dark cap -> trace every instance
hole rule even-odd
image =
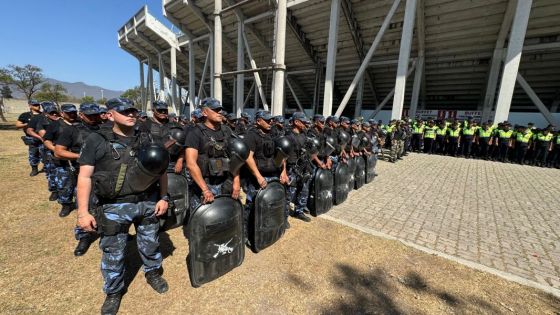
[[[140,111],[138,115],[139,117],[143,118],[147,118],[148,116],[146,112],[142,111]],[[100,109],[102,109],[101,107]]]
[[[104,106],[99,106],[99,109],[100,113],[107,113],[107,108]]]
[[[337,116],[328,116],[326,120],[327,122],[331,122],[331,121],[335,123],[339,123],[340,120],[339,119]]]
[[[364,122],[363,121],[362,126],[367,128],[371,127],[371,124],[368,122]]]
[[[128,109],[134,108],[134,103],[130,99],[119,97],[121,98],[114,98],[110,99],[106,102],[106,106],[108,110],[114,110],[118,112],[124,111]]]
[[[246,112],[242,112],[241,114],[241,118],[248,119],[250,118],[250,115]]]
[[[295,121],[295,120],[299,120],[304,123],[310,123],[309,119],[306,117],[305,113],[301,112],[294,112],[292,116],[292,120]]]
[[[228,121],[235,121],[236,119],[235,115],[234,113],[230,113],[225,116]]]
[[[272,119],[272,117],[269,111],[263,110],[259,110],[255,115],[255,120],[259,118],[264,119],[262,120],[268,121]]]
[[[29,100],[28,103],[28,104],[33,106],[37,106],[41,105],[41,102],[40,102],[36,100],[32,99],[33,100]]]
[[[61,111],[67,113],[73,112],[77,112],[76,106],[72,104],[65,104],[61,105]]]
[[[207,107],[211,109],[211,110],[220,109],[222,108],[220,101],[214,98],[209,97],[202,100],[200,107],[201,109]]]
[[[317,114],[313,116],[313,121],[319,121],[323,123],[325,122],[325,117],[323,115]]]
[[[79,108],[80,112],[86,115],[91,115],[100,114],[100,109],[98,104],[92,103],[82,103]]]
[[[152,102],[152,109],[159,110],[167,110],[168,108],[168,104],[163,101],[156,101]]]
[[[351,122],[351,124],[355,125],[359,125],[361,123],[360,120],[356,119],[352,119]]]
[[[193,117],[197,119],[201,119],[203,116],[201,109],[196,109],[191,112],[191,117]]]
[[[351,122],[349,118],[344,116],[341,116],[340,118],[340,122],[343,123],[349,123]]]
[[[274,121],[278,123],[283,124],[285,121],[284,117],[281,115],[276,115],[278,116],[274,116],[273,119]]]
[[[58,110],[56,106],[53,102],[42,102],[41,105],[42,109],[45,113],[58,112]]]

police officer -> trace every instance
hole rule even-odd
[[[239,174],[230,174],[228,170],[224,169],[223,159],[227,158],[226,145],[229,140],[232,136],[229,132],[229,128],[222,127],[223,118],[220,113],[222,106],[220,102],[213,98],[205,98],[200,105],[200,112],[205,122],[198,123],[189,130],[186,142],[186,165],[189,173],[192,180],[190,190],[191,191],[190,200],[191,209],[194,210],[202,204],[211,203],[216,195],[221,195],[228,194],[234,199],[238,199],[241,187]]]
[[[271,130],[273,138],[277,138],[281,137],[285,135],[285,127],[284,129],[285,120],[283,116],[280,115],[272,117],[272,123]]]
[[[260,110],[255,113],[255,126],[248,129],[244,139],[250,151],[246,166],[249,174],[244,174],[243,179],[243,186],[247,196],[247,200],[244,215],[246,225],[248,223],[249,215],[253,208],[255,198],[259,188],[265,188],[270,180],[277,179],[283,184],[288,184],[289,180],[284,160],[281,165],[277,165],[274,160],[275,156],[275,139],[272,134],[272,117],[269,111]],[[286,208],[286,217],[288,216],[288,212]]]
[[[508,152],[512,145],[512,138],[513,132],[510,128],[510,123],[502,123],[501,128],[497,129],[496,135],[497,141],[496,143],[497,149],[498,160],[502,162],[509,162],[508,156]]]
[[[39,149],[40,143],[41,145],[41,140],[28,134],[27,133],[28,124],[33,117],[41,114],[40,106],[40,102],[33,100],[29,100],[28,103],[30,111],[20,114],[16,122],[16,128],[24,130],[24,136],[22,136],[22,140],[28,147],[28,160],[32,170],[31,171],[30,176],[35,176],[39,173],[38,166],[41,160],[41,155]]]
[[[56,158],[59,159],[60,163],[56,170],[57,178],[57,184],[59,191],[59,197],[58,202],[64,205],[69,205],[67,212],[69,213],[73,208],[72,202],[74,195],[78,176],[80,168],[77,161],[83,144],[90,134],[99,130],[101,122],[100,113],[100,107],[94,103],[82,103],[79,108],[79,115],[80,121],[62,129],[60,137],[56,140],[54,153]],[[74,230],[75,237],[78,242],[77,246],[74,251],[74,256],[81,256],[85,254],[91,244],[97,237],[96,233],[84,231],[78,224]],[[97,200],[93,199],[90,202],[90,208],[96,206]],[[64,216],[68,213],[62,213]]]
[[[549,152],[551,152],[553,148],[552,140],[554,136],[552,132],[552,126],[548,126],[547,128],[541,131],[537,132],[535,139],[535,158],[534,165],[541,167],[550,167],[548,159]]]
[[[425,127],[424,123],[422,119],[419,119],[417,122],[413,123],[412,128],[411,145],[413,153],[414,152],[420,152],[421,148],[421,144],[423,140],[424,131]]]
[[[59,168],[69,167],[67,161],[62,161],[56,156],[55,145],[59,139],[64,129],[69,127],[77,121],[77,108],[72,104],[63,104],[61,107],[61,118],[47,127],[44,137],[44,147],[53,153],[52,162],[55,168],[54,172],[55,182],[57,190],[52,192],[50,200],[52,201],[57,200],[62,207],[59,213],[59,217],[65,217],[74,209],[73,196],[74,185],[68,190],[64,182],[69,181],[69,177],[63,175],[59,172]]]
[[[326,142],[326,135],[324,132],[324,127],[326,122],[326,118],[322,115],[318,114],[313,116],[312,128],[309,128],[308,135],[317,139],[320,144],[320,149],[327,145]],[[324,169],[331,169],[333,162],[329,157],[322,154],[323,150],[319,150],[318,154],[312,156],[312,159],[314,166]]]
[[[424,153],[433,154],[435,150],[436,132],[437,128],[433,120],[429,120],[428,125],[424,127],[424,131],[423,135],[424,141]]]
[[[446,154],[447,127],[445,121],[439,121],[435,133],[436,131],[436,138],[435,143],[436,149],[435,149],[437,154],[444,155]]]
[[[472,146],[477,128],[473,124],[471,121],[467,121],[463,127],[461,129],[461,155],[466,158],[470,158],[471,156],[472,150]]]
[[[286,162],[289,180],[290,184],[287,191],[288,202],[294,203],[293,217],[297,218],[306,222],[312,221],[304,212],[309,212],[307,206],[307,202],[309,194],[309,187],[311,179],[312,170],[309,161],[312,157],[307,154],[306,146],[307,140],[306,132],[307,126],[310,122],[303,112],[294,112],[291,119],[292,126],[287,135],[293,145],[292,151]]]
[[[516,135],[515,149],[516,151],[516,160],[518,164],[524,165],[527,152],[530,146],[531,148],[533,135],[532,130],[524,126],[520,126]]]
[[[489,148],[492,147],[492,130],[489,126],[485,121],[477,131],[476,137],[476,141],[478,149],[478,157],[482,159],[489,160],[489,152],[490,154]]]
[[[247,131],[249,127],[250,121],[250,117],[248,113],[246,112],[241,112],[241,117],[237,120],[237,124],[235,129],[234,130],[235,134],[239,136],[244,136]]]
[[[143,262],[146,280],[155,291],[162,294],[168,290],[168,284],[162,276],[162,255],[160,251],[158,234],[159,226],[158,217],[166,213],[168,205],[166,165],[160,166],[154,161],[166,160],[164,148],[145,142],[150,139],[135,131],[136,120],[138,113],[130,100],[123,98],[107,100],[108,117],[113,123],[112,129],[93,133],[86,139],[79,158],[80,168],[77,191],[78,205],[78,225],[87,232],[91,232],[100,225],[101,231],[100,247],[102,251],[101,269],[104,280],[104,291],[107,295],[101,309],[101,314],[117,314],[125,287],[124,279],[125,251],[129,226],[134,223],[136,227],[138,250]],[[100,201],[99,214],[96,219],[88,212],[91,189]],[[148,172],[141,171],[139,164]],[[159,201],[157,196],[163,196]]]
[[[447,132],[447,150],[446,150],[448,155],[456,157],[457,155],[458,148],[460,143],[461,133],[461,129],[459,126],[458,122],[454,121],[448,129]]]

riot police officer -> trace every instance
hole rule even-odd
[[[281,137],[285,135],[285,127],[284,129],[285,120],[283,116],[279,115],[277,116],[272,117],[272,123],[271,130],[273,137],[273,138],[277,138]]]
[[[310,122],[303,112],[295,112],[292,116],[291,121],[292,127],[287,134],[293,146],[292,152],[287,160],[287,169],[290,184],[287,191],[288,202],[294,203],[294,210],[292,214],[294,217],[309,223],[312,220],[303,212],[309,212],[307,205],[307,201],[309,193],[309,186],[311,179],[311,165],[309,162],[312,157],[308,154],[306,149],[307,139],[306,132],[307,126]]]
[[[123,98],[116,98],[107,101],[108,117],[114,124],[111,130],[102,129],[98,132],[90,134],[83,145],[79,159],[80,169],[77,188],[78,210],[78,225],[86,231],[91,232],[97,227],[101,229],[100,247],[102,251],[101,271],[104,279],[104,291],[107,295],[101,309],[102,314],[117,314],[125,288],[124,275],[127,236],[130,225],[134,223],[136,227],[138,250],[143,261],[146,280],[155,291],[162,294],[168,290],[168,284],[162,276],[162,255],[160,251],[158,234],[159,226],[158,217],[166,213],[168,205],[166,169],[168,156],[164,147],[150,141],[149,137],[135,130],[136,120],[138,113],[131,100]],[[98,214],[95,219],[88,211],[92,190],[99,200]]]
[[[77,161],[83,144],[90,134],[99,130],[101,122],[100,113],[100,107],[94,103],[82,103],[79,108],[79,114],[80,122],[73,124],[67,128],[62,129],[60,137],[56,140],[54,153],[56,157],[60,162],[56,169],[57,179],[57,184],[59,191],[59,197],[58,202],[67,206],[66,212],[61,215],[67,215],[73,208],[73,201],[78,175],[80,169]],[[86,232],[77,225],[74,230],[74,234],[78,243],[74,251],[74,256],[81,256],[85,254],[98,234],[91,232]],[[90,208],[96,206],[96,199],[91,200]]]
[[[41,156],[39,151],[39,147],[41,143],[40,139],[33,137],[27,133],[27,128],[30,121],[33,117],[41,114],[40,107],[40,102],[33,100],[29,100],[28,103],[30,111],[22,113],[18,118],[16,122],[16,128],[24,130],[24,136],[22,136],[22,140],[24,144],[28,146],[28,161],[31,167],[30,176],[35,176],[39,173],[38,166],[41,160]]]

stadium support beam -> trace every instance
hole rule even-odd
[[[151,57],[148,57],[148,86],[149,98],[149,102],[151,103],[155,101],[154,89],[153,72],[153,67],[152,63],[153,61]]]
[[[278,0],[276,11],[275,40],[273,63],[275,63],[273,81],[274,85],[273,90],[271,112],[272,116],[283,115],[284,86],[285,70],[286,70],[285,63],[286,26],[287,16],[287,0]]]
[[[200,84],[199,89],[197,95],[197,105],[199,105],[202,98],[203,88],[204,90],[205,79],[208,67],[209,67],[210,61],[209,61],[211,53],[211,49],[208,49],[204,65],[202,75],[201,73]],[[210,80],[211,82],[213,81],[211,80]]]
[[[526,32],[532,4],[532,0],[519,0],[517,4],[511,29],[507,52],[496,108],[494,122],[501,122],[507,120],[508,118],[519,67]]]
[[[195,98],[196,84],[195,61],[195,52],[194,47],[196,46],[191,41],[188,45],[189,69],[188,101],[189,107],[189,114],[193,112],[195,108]],[[203,70],[203,76],[207,66],[208,61],[207,58]],[[201,86],[203,80],[201,77]]]
[[[170,66],[171,88],[171,96],[172,106],[174,110],[175,113],[177,113],[177,103],[178,105],[177,98],[177,66],[176,49],[172,47],[170,51]]]
[[[300,101],[291,84],[290,85],[290,80],[288,77],[288,75],[286,75],[285,78],[287,87],[288,87],[300,111],[305,113],[305,112]]]
[[[338,31],[340,16],[341,0],[331,0],[330,22],[329,27],[328,46],[326,63],[325,80],[323,107],[323,116],[329,116],[332,114],[333,97],[336,63],[337,50],[338,38]]]
[[[392,19],[400,3],[400,0],[395,0],[373,42],[359,68],[343,99],[337,110],[335,114],[336,116],[340,116],[344,110],[354,91],[359,81],[362,77],[370,62],[373,55]]]
[[[213,80],[214,84],[212,97],[216,98],[217,100],[222,101],[222,84],[221,80],[222,66],[222,24],[221,20],[222,0],[215,0],[214,11],[214,30],[213,61],[214,68],[213,75]]]
[[[393,105],[391,117],[393,119],[400,119],[402,115],[406,86],[406,77],[413,35],[415,17],[417,0],[407,0],[406,3],[403,27],[400,44],[399,60],[397,68],[397,76],[395,86],[395,92],[393,100]]]
[[[255,92],[256,94],[258,91],[258,94],[263,103],[263,107],[265,110],[269,110],[268,104],[266,98],[266,96],[258,71],[253,71],[255,82],[257,89]],[[245,34],[243,32],[243,40],[246,51],[250,62],[251,68],[253,70],[257,69],[257,66],[252,54],[251,49],[248,42]],[[255,101],[258,102],[258,100]]]
[[[360,116],[361,116],[361,112],[363,103],[364,81],[364,78],[362,77],[358,84],[358,88],[357,91],[355,108],[354,117],[356,118]]]
[[[527,94],[532,101],[545,118],[551,125],[558,126],[557,121],[535,92],[523,77],[522,75],[518,73],[516,79],[519,84]]]
[[[244,30],[244,21],[242,17],[238,14],[238,27],[237,31],[238,35],[237,44],[237,70],[239,71],[244,70],[245,66],[244,42],[243,38]],[[245,77],[244,73],[238,73],[236,83],[236,97],[235,104],[234,108],[236,117],[240,117],[242,111],[244,106],[244,97]]]
[[[494,103],[497,85],[498,85],[500,69],[504,58],[504,49],[505,41],[509,33],[509,32],[515,11],[517,0],[509,0],[504,16],[493,53],[491,64],[487,78],[487,82],[484,99],[482,105],[482,115],[481,117],[482,121],[486,121],[489,117],[488,117]]]
[[[144,111],[145,111],[146,107],[146,95],[145,82],[144,69],[144,65],[143,61],[139,59],[139,67],[140,81],[141,99],[142,103],[141,106],[141,110]]]
[[[418,0],[416,12],[416,26],[417,30],[418,52],[418,58],[416,67],[414,80],[409,113],[409,117],[413,118],[416,117],[420,93],[422,89],[423,84],[425,80],[425,73],[424,69],[425,59],[424,55],[425,51],[425,46],[424,44],[425,40],[424,17],[424,0]]]

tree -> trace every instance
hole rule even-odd
[[[2,98],[4,98],[8,99],[13,98],[11,89],[9,87],[6,83],[5,85],[3,85],[2,89],[0,93],[1,93]]]
[[[41,86],[41,89],[36,95],[37,100],[42,101],[52,101],[58,104],[61,102],[67,101],[68,97],[66,88],[62,85],[57,83],[53,85],[47,82]]]
[[[38,91],[40,84],[44,81],[44,77],[42,73],[42,69],[36,66],[28,64],[24,66],[9,65],[6,69],[0,69],[0,80],[5,83],[10,83],[15,85],[17,89],[21,91],[25,95],[28,100]]]
[[[105,105],[107,100],[106,98],[100,98],[102,99],[98,99],[96,102],[96,103],[101,105]]]
[[[134,87],[134,88],[126,90],[121,96],[122,97],[127,98],[133,101],[135,105],[139,105],[141,102],[141,91],[139,86]]]
[[[95,102],[93,97],[91,96],[85,96],[81,99],[81,103],[93,103]]]

